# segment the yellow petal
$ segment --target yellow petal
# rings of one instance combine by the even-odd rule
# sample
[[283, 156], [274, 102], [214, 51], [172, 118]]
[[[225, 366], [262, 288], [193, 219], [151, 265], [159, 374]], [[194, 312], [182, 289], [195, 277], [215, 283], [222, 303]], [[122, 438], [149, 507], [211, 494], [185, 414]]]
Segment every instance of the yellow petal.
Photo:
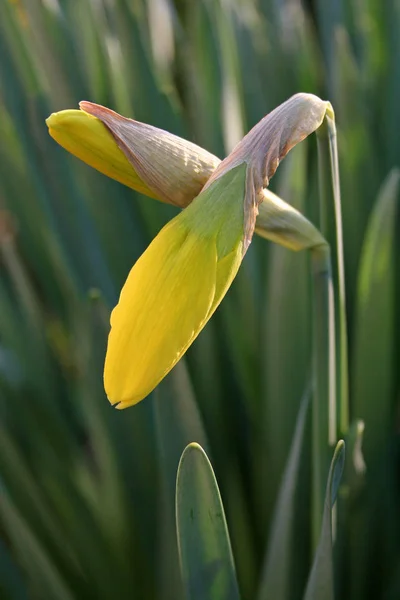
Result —
[[63, 147], [72, 154], [100, 172], [135, 190], [152, 197], [156, 198], [156, 195], [139, 176], [117, 144], [113, 136], [104, 124], [98, 119], [81, 110], [65, 110], [50, 115], [46, 121], [51, 136]]
[[246, 166], [242, 165], [228, 173], [205, 192], [199, 195], [189, 207], [164, 227], [132, 269], [121, 293], [119, 303], [112, 313], [104, 375], [105, 389], [110, 402], [124, 408], [137, 403], [150, 393], [166, 374], [170, 371], [199, 333], [220, 303], [237, 272], [243, 255], [243, 202], [245, 186]]
[[106, 392], [111, 403], [120, 402], [119, 409], [134, 404], [148, 395], [180, 358], [202, 327], [211, 307], [215, 292], [217, 257], [215, 241], [197, 237], [176, 218], [164, 228], [133, 267], [122, 291], [119, 302], [112, 314], [104, 378]]

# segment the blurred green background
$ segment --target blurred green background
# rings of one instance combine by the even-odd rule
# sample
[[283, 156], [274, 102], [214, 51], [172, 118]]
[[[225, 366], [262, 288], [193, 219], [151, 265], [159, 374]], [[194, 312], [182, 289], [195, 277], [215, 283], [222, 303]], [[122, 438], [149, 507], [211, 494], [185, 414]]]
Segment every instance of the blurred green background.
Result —
[[[310, 528], [310, 417], [306, 398], [310, 383], [311, 318], [309, 257], [254, 238], [238, 275], [219, 310], [182, 361], [145, 401], [123, 412], [111, 408], [104, 394], [101, 380], [110, 313], [131, 266], [163, 224], [177, 212], [173, 208], [141, 196], [95, 172], [62, 150], [48, 135], [44, 120], [51, 112], [74, 107], [84, 98], [190, 139], [222, 158], [262, 116], [296, 92], [311, 92], [331, 101], [336, 112], [340, 161], [349, 337], [350, 401], [351, 428], [345, 435], [347, 456], [337, 506], [334, 579], [337, 599], [397, 600], [400, 596], [400, 535], [399, 348], [398, 192], [400, 157], [400, 4], [395, 0], [107, 0], [0, 0], [0, 597], [6, 599], [183, 599], [175, 530], [175, 478], [180, 455], [188, 442], [199, 441], [213, 464], [224, 503], [242, 600], [291, 600], [303, 598], [313, 558]], [[318, 217], [317, 145], [313, 136], [288, 154], [270, 187], [316, 222]], [[365, 422], [362, 458], [356, 419]], [[329, 600], [332, 592], [314, 591], [310, 598]]]

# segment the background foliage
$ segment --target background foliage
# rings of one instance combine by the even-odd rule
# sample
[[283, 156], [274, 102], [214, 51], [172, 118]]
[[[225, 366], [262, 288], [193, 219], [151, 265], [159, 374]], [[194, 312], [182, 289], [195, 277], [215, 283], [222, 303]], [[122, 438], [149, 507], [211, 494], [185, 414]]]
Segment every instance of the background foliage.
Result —
[[[180, 455], [188, 442], [199, 441], [213, 464], [223, 499], [242, 599], [333, 598], [329, 591], [312, 591], [308, 578], [314, 553], [310, 536], [310, 418], [307, 401], [310, 377], [310, 259], [255, 238], [226, 300], [185, 357], [151, 396], [136, 407], [121, 412], [111, 409], [103, 393], [102, 374], [109, 314], [130, 267], [163, 224], [174, 214], [174, 209], [138, 195], [90, 169], [66, 153], [49, 138], [44, 120], [51, 111], [77, 107], [78, 100], [87, 99], [190, 139], [221, 157], [266, 113], [297, 91], [313, 92], [332, 102], [337, 115], [342, 191], [349, 337], [351, 426], [347, 436], [347, 458], [337, 508], [334, 580], [337, 599], [396, 600], [400, 595], [399, 398], [399, 320], [396, 308], [399, 298], [397, 207], [400, 157], [400, 10], [396, 0], [309, 0], [196, 0], [0, 0], [0, 472], [1, 490], [0, 588], [2, 599], [140, 598], [162, 600], [183, 598], [175, 529], [175, 478]], [[271, 187], [316, 222], [318, 214], [316, 142], [315, 137], [297, 147], [280, 166]], [[364, 469], [359, 446], [361, 426], [364, 420]]]

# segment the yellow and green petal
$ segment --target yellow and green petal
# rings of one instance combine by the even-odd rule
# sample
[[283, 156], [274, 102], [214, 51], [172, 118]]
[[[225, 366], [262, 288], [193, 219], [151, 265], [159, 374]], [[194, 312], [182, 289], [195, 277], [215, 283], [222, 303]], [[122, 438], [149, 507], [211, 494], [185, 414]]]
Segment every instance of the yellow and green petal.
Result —
[[182, 356], [215, 311], [228, 289], [239, 268], [243, 254], [244, 211], [243, 206], [245, 191], [246, 165], [242, 164], [227, 173], [197, 197], [189, 207], [164, 227], [133, 267], [121, 293], [119, 302], [112, 314], [104, 376], [105, 388], [110, 402], [124, 408], [137, 403], [150, 393]]

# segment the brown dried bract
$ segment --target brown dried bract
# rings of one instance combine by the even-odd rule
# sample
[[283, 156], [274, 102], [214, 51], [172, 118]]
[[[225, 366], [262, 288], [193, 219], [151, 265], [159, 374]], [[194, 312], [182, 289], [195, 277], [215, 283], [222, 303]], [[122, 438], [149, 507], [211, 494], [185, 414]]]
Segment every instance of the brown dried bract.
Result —
[[124, 117], [109, 109], [91, 102], [81, 101], [80, 108], [84, 111], [100, 119], [109, 130], [139, 176], [155, 193], [157, 197], [165, 202], [184, 208], [197, 196], [219, 163], [219, 159], [202, 148], [190, 142], [161, 129]]
[[257, 123], [237, 145], [226, 159], [215, 170], [208, 181], [206, 187], [229, 170], [244, 162], [248, 163], [246, 184], [245, 213], [244, 252], [251, 241], [258, 212], [258, 206], [263, 199], [262, 189], [267, 187], [280, 162], [293, 147], [304, 139], [318, 128], [322, 122], [329, 103], [311, 94], [300, 93], [295, 95], [279, 106]]

